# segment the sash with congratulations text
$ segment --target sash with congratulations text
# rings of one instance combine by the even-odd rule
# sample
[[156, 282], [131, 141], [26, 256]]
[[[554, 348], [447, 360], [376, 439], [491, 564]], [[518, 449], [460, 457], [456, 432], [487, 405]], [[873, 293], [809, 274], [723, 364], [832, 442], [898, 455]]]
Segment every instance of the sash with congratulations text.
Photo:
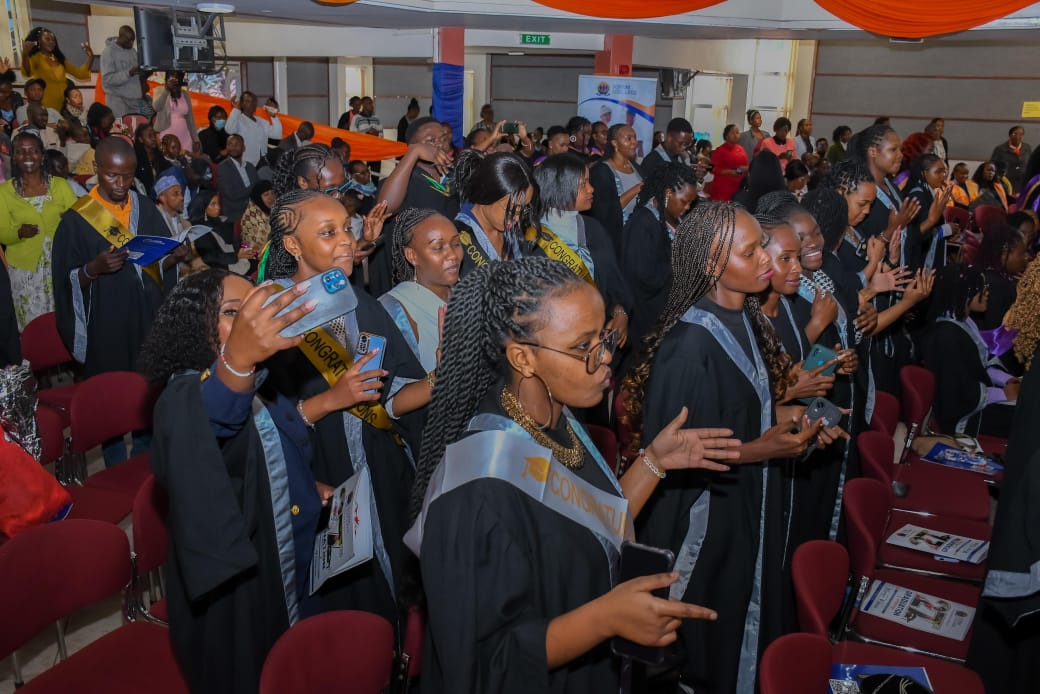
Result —
[[576, 275], [594, 287], [596, 287], [595, 280], [585, 264], [575, 252], [549, 228], [543, 225], [540, 232], [533, 227], [529, 227], [525, 235], [526, 241], [536, 243], [546, 256], [562, 263], [566, 266]]

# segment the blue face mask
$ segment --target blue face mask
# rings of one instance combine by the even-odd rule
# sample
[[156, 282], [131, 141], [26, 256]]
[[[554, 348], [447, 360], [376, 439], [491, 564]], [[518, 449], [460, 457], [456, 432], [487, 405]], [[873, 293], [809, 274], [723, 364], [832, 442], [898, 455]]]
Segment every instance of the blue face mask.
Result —
[[226, 119], [218, 119], [213, 122], [214, 127], [218, 130], [224, 130], [226, 123]]
[[376, 190], [376, 185], [370, 181], [370, 182], [366, 184], [362, 184], [356, 181], [354, 181], [356, 188], [366, 195], [370, 196], [375, 194]]

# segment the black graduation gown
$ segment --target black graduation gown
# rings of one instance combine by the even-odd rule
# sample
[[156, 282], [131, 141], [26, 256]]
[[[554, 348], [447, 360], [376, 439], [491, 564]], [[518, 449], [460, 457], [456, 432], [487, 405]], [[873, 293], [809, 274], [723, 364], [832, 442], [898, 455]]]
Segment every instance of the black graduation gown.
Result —
[[[402, 448], [397, 445], [390, 433], [365, 423], [362, 427], [362, 439], [371, 477], [382, 536], [395, 580], [400, 578], [404, 553], [403, 538], [414, 473], [413, 465]], [[398, 625], [396, 597], [375, 558], [374, 559], [327, 581], [319, 590], [325, 609], [352, 609], [373, 612]], [[388, 339], [381, 367], [390, 373], [384, 378], [383, 403], [394, 377], [422, 379], [424, 372], [391, 318], [379, 303], [358, 289], [357, 321], [359, 330], [382, 336]], [[316, 480], [337, 487], [354, 474], [343, 421], [344, 412], [334, 412], [317, 422], [314, 431], [314, 459], [312, 468]], [[269, 363], [272, 383], [278, 392], [292, 399], [305, 399], [328, 390], [328, 384], [298, 348], [277, 354]], [[395, 428], [417, 452], [424, 414], [418, 411], [393, 421]]]
[[[731, 466], [728, 472], [671, 471], [639, 515], [636, 534], [643, 543], [672, 550], [679, 557], [693, 504], [704, 493], [711, 494], [707, 531], [683, 599], [718, 611], [718, 621], [684, 620], [679, 636], [685, 649], [684, 682], [699, 692], [735, 692], [745, 621], [751, 598], [762, 522], [766, 532], [762, 547], [762, 576], [760, 650], [781, 633], [783, 606], [782, 552], [784, 543], [783, 494], [780, 467], [772, 462]], [[650, 374], [644, 404], [644, 442], [650, 442], [685, 405], [690, 410], [686, 427], [726, 427], [734, 431], [734, 437], [746, 442], [761, 436], [761, 417], [758, 398], [749, 381], [707, 329], [680, 321], [663, 340]], [[742, 345], [747, 338], [739, 310], [721, 319]], [[720, 317], [728, 312], [704, 299], [697, 305]], [[764, 519], [762, 514], [763, 472], [770, 468]]]
[[[995, 572], [1006, 572], [1021, 581], [1040, 560], [1040, 506], [1035, 502], [1040, 496], [1040, 395], [1040, 350], [1033, 354], [1032, 365], [1023, 380], [1012, 426], [1001, 496], [997, 509], [988, 561], [987, 583], [983, 592], [987, 595]], [[1033, 692], [1040, 677], [1040, 592], [1026, 590], [1004, 597], [985, 596], [980, 603], [967, 664], [981, 675], [988, 692]]]
[[[128, 260], [118, 272], [101, 275], [85, 289], [80, 288], [78, 281], [70, 281], [70, 271], [82, 266], [110, 247], [109, 243], [73, 209], [64, 214], [55, 234], [52, 257], [52, 274], [58, 330], [67, 349], [73, 351], [75, 335], [73, 292], [81, 292], [88, 317], [86, 354], [84, 364], [84, 377], [106, 372], [134, 370], [140, 348], [164, 295], [177, 283], [177, 269], [172, 267], [163, 274], [161, 287], [143, 272], [139, 275], [136, 266]], [[154, 205], [149, 200], [130, 192], [140, 210], [138, 234], [170, 237], [169, 229]]]
[[[417, 164], [411, 172], [405, 197], [399, 209], [402, 210], [410, 207], [432, 209], [453, 220], [459, 209], [458, 201], [454, 196], [446, 195], [432, 185], [421, 168]], [[375, 242], [376, 248], [368, 260], [369, 275], [368, 292], [373, 296], [381, 296], [393, 288], [392, 247], [394, 221], [388, 219], [379, 238]], [[361, 286], [362, 272], [355, 272], [350, 279], [355, 286]]]
[[924, 348], [924, 365], [935, 375], [936, 387], [934, 408], [941, 432], [948, 434], [958, 433], [958, 423], [966, 419], [962, 432], [975, 437], [979, 433], [1004, 437], [1008, 436], [1015, 407], [1001, 404], [989, 404], [977, 413], [981, 395], [980, 391], [993, 385], [978, 351], [976, 344], [962, 328], [949, 321], [941, 320], [934, 323], [927, 332]]
[[213, 435], [200, 392], [199, 374], [176, 377], [166, 387], [156, 405], [151, 465], [159, 484], [168, 491], [170, 544], [166, 569], [166, 580], [171, 644], [192, 694], [256, 694], [263, 662], [275, 641], [289, 626], [279, 560], [269, 481], [260, 437], [251, 419], [236, 437], [219, 442]]
[[0, 368], [12, 365], [18, 365], [22, 362], [19, 334], [8, 270], [4, 263], [0, 261], [0, 329], [3, 336], [0, 340]]
[[[934, 200], [934, 195], [928, 186], [917, 184], [908, 192], [907, 197], [917, 200], [921, 209], [907, 227], [903, 250], [903, 261], [910, 271], [914, 272], [924, 267], [929, 248], [939, 228], [934, 227], [926, 232], [921, 232], [921, 226], [927, 219], [929, 210]], [[932, 265], [938, 274], [945, 267], [946, 259], [946, 239], [939, 239], [936, 243], [936, 248]], [[944, 224], [944, 220], [939, 223]]]
[[[616, 253], [621, 254], [623, 228], [625, 223], [624, 216], [613, 168], [605, 161], [601, 161], [590, 168], [589, 181], [595, 191], [591, 209], [583, 214], [595, 218], [606, 230], [612, 241]], [[633, 169], [642, 176], [641, 168], [633, 162]]]
[[[238, 262], [239, 258], [236, 249], [233, 228], [225, 221], [208, 217], [200, 223], [213, 229], [213, 233], [203, 235], [194, 242], [194, 246], [202, 261], [210, 268], [228, 269], [228, 267]], [[229, 252], [224, 251], [214, 235], [218, 235], [226, 244], [230, 245], [233, 250]]]
[[[457, 230], [468, 235], [470, 241], [469, 245], [463, 245], [463, 256], [459, 271], [460, 278], [465, 276], [478, 267], [482, 267], [484, 263], [478, 262], [477, 258], [481, 259], [486, 262], [492, 261], [481, 246], [472, 227], [464, 221], [455, 218], [454, 223]], [[505, 260], [516, 260], [531, 250], [526, 241], [521, 240], [518, 244], [518, 248], [522, 248], [521, 255], [516, 257], [510, 256]], [[509, 249], [508, 243], [504, 250], [508, 255]]]
[[[421, 682], [423, 694], [529, 694], [534, 693], [577, 694], [618, 692], [617, 666], [606, 641], [576, 660], [550, 672], [546, 662], [546, 631], [551, 620], [607, 593], [611, 589], [610, 572], [603, 546], [589, 530], [543, 505], [505, 481], [479, 478], [436, 498], [426, 513], [420, 565], [428, 603], [428, 627]], [[616, 495], [615, 489], [588, 454], [578, 476], [599, 489]], [[499, 386], [495, 386], [479, 410], [504, 415], [498, 402]], [[550, 434], [565, 446], [570, 444], [562, 425]]]
[[647, 206], [640, 206], [633, 213], [625, 226], [622, 252], [620, 256], [621, 267], [633, 296], [634, 306], [630, 321], [629, 332], [634, 351], [638, 352], [643, 338], [653, 330], [665, 308], [672, 283], [671, 252], [672, 244], [667, 229]]
[[987, 309], [983, 314], [975, 314], [974, 319], [980, 330], [991, 330], [1000, 326], [1003, 322], [1004, 317], [1014, 302], [1017, 296], [1017, 289], [1015, 281], [1001, 272], [994, 270], [986, 270], [984, 273], [989, 289]]

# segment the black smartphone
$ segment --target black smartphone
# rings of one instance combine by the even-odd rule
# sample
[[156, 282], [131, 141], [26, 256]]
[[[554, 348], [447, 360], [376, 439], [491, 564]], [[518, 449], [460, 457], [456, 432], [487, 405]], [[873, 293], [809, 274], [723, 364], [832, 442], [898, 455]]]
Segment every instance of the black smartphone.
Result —
[[502, 127], [501, 132], [505, 134], [517, 134], [519, 131], [519, 127], [518, 123], [514, 122], [506, 122]]
[[[644, 576], [671, 572], [676, 558], [671, 551], [628, 541], [622, 543], [620, 575], [619, 582], [623, 582]], [[616, 636], [611, 643], [612, 650], [615, 655], [626, 657], [651, 665], [657, 665], [664, 661], [664, 649], [659, 647], [646, 647]], [[652, 592], [657, 597], [668, 600], [669, 588], [665, 587]]]
[[825, 398], [821, 397], [817, 397], [808, 405], [805, 411], [805, 416], [813, 423], [820, 420], [824, 420], [824, 426], [839, 426], [844, 416], [840, 408]]

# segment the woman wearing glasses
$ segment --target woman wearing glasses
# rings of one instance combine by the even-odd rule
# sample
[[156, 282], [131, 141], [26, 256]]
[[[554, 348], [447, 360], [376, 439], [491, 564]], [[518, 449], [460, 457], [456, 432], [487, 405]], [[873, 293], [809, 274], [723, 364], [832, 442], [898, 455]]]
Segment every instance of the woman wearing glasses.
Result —
[[534, 178], [528, 165], [517, 154], [507, 153], [483, 154], [474, 150], [466, 150], [460, 156], [455, 166], [453, 187], [459, 198], [462, 207], [455, 218], [464, 252], [460, 275], [464, 276], [475, 268], [486, 266], [497, 260], [515, 260], [522, 257], [522, 231], [536, 196]]
[[455, 289], [446, 313], [441, 367], [417, 474], [410, 515], [415, 521], [405, 541], [420, 558], [428, 608], [428, 656], [424, 658], [423, 687], [431, 692], [616, 692], [619, 678], [607, 641], [617, 635], [651, 647], [672, 643], [681, 619], [715, 619], [714, 612], [694, 605], [655, 598], [650, 591], [672, 584], [675, 574], [660, 574], [617, 584], [618, 546], [631, 533], [630, 523], [668, 470], [687, 467], [726, 468], [707, 459], [725, 460], [734, 456], [728, 430], [682, 430], [685, 409], [650, 443], [642, 459], [619, 482], [567, 408], [597, 405], [611, 376], [609, 364], [617, 337], [604, 331], [605, 306], [598, 292], [560, 262], [526, 257], [516, 262], [492, 262], [471, 272]]

